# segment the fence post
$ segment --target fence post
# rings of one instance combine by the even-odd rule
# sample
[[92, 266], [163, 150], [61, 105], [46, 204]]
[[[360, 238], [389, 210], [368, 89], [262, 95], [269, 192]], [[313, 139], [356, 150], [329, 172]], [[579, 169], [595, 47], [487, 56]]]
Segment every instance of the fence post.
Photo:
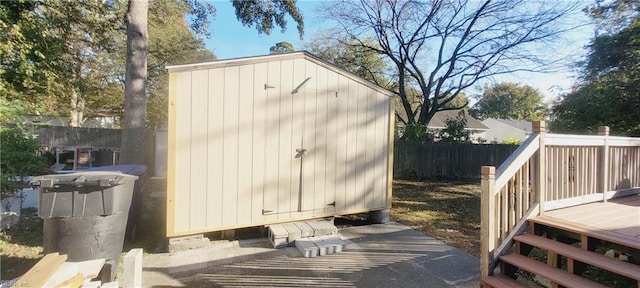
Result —
[[600, 156], [601, 164], [600, 170], [601, 172], [600, 176], [601, 184], [600, 190], [602, 191], [603, 195], [603, 202], [607, 202], [607, 193], [609, 185], [609, 132], [610, 130], [608, 126], [599, 126], [598, 129], [598, 135], [604, 136], [604, 141]]
[[495, 197], [494, 193], [495, 179], [495, 167], [491, 166], [482, 166], [481, 169], [481, 231], [481, 253], [480, 257], [481, 271], [481, 277], [486, 277], [490, 273], [489, 269], [492, 264], [496, 240], [495, 227], [496, 219], [492, 216], [495, 215]]
[[536, 191], [538, 198], [538, 203], [540, 208], [539, 213], [541, 216], [545, 211], [544, 206], [546, 199], [547, 190], [546, 188], [547, 180], [546, 171], [547, 173], [546, 160], [546, 150], [545, 143], [546, 125], [545, 121], [536, 121], [532, 123], [532, 129], [533, 133], [539, 134], [539, 145], [538, 156], [536, 162], [536, 179], [535, 179], [537, 191]]

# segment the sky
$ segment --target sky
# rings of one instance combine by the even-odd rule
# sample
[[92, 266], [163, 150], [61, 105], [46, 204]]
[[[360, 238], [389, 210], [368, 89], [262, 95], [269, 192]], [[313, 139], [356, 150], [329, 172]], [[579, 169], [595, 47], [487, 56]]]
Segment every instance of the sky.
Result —
[[[205, 40], [206, 47], [214, 52], [218, 59], [225, 59], [263, 55], [269, 54], [269, 48], [279, 42], [286, 41], [293, 44], [297, 50], [301, 47], [302, 41], [299, 37], [295, 22], [289, 17], [287, 30], [282, 34], [279, 28], [273, 30], [271, 35], [259, 34], [254, 27], [245, 27], [237, 20], [231, 2], [227, 0], [223, 1], [213, 1], [217, 14], [211, 25], [212, 33], [211, 37]], [[570, 66], [562, 71], [551, 73], [521, 73], [500, 77], [494, 81], [499, 82], [506, 81], [520, 83], [534, 87], [544, 94], [547, 101], [551, 101], [560, 95], [569, 91], [575, 80], [575, 74]], [[331, 22], [317, 18], [315, 10], [324, 3], [318, 0], [299, 0], [297, 4], [303, 15], [305, 24], [305, 40], [312, 39], [313, 35], [325, 28], [331, 27]], [[565, 49], [568, 49], [578, 59], [586, 52], [584, 48], [588, 43], [594, 32], [593, 26], [586, 26], [572, 32], [566, 40]], [[574, 21], [584, 23], [588, 21], [587, 17], [580, 14], [573, 17]]]

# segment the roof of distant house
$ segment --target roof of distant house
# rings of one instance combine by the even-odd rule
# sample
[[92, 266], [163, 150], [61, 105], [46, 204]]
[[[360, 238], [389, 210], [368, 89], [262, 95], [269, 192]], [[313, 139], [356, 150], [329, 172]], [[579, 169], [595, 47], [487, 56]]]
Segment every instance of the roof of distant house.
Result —
[[[460, 110], [445, 110], [443, 111], [438, 111], [430, 121], [427, 127], [433, 129], [442, 129], [446, 127], [446, 119], [454, 119], [458, 117]], [[474, 118], [465, 112], [464, 115], [467, 121], [466, 128], [476, 130], [488, 130], [490, 129], [480, 121]], [[408, 119], [404, 110], [400, 108], [396, 108], [397, 113], [398, 117], [404, 119]]]
[[499, 119], [493, 119], [495, 120], [505, 124], [522, 130], [528, 133], [532, 133], [532, 123], [531, 121], [523, 120], [519, 120]]

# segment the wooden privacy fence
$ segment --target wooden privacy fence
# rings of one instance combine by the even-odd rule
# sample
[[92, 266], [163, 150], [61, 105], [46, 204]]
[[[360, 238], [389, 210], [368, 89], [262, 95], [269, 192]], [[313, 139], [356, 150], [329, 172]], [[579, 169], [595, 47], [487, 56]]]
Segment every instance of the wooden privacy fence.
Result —
[[71, 127], [55, 126], [35, 126], [31, 128], [31, 132], [38, 135], [38, 142], [44, 147], [74, 146], [97, 147], [120, 147], [121, 143], [121, 135], [122, 131], [118, 129], [94, 128]]
[[481, 272], [483, 277], [493, 270], [499, 256], [504, 254], [511, 247], [513, 237], [523, 232], [526, 228], [527, 219], [542, 214], [546, 211], [598, 201], [606, 201], [610, 198], [627, 194], [637, 193], [640, 188], [640, 138], [609, 136], [609, 127], [600, 127], [598, 136], [545, 134], [545, 122], [533, 122], [533, 134], [496, 169], [490, 166], [482, 167], [481, 226]]
[[404, 179], [408, 180], [429, 179], [462, 180], [479, 179], [479, 172], [481, 167], [489, 165], [494, 166], [500, 165], [518, 146], [516, 145], [494, 144], [450, 143], [438, 142], [396, 141], [394, 149], [394, 179]]

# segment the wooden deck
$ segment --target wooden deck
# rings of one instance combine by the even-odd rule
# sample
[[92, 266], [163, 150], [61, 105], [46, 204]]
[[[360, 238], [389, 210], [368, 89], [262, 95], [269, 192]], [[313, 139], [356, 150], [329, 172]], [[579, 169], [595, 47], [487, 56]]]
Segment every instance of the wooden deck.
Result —
[[570, 222], [578, 228], [594, 231], [610, 235], [610, 237], [614, 237], [628, 240], [637, 243], [636, 249], [640, 249], [640, 195], [634, 195], [630, 196], [608, 200], [606, 203], [601, 202], [597, 202], [549, 211], [546, 212], [543, 217], [549, 217], [566, 222]]

